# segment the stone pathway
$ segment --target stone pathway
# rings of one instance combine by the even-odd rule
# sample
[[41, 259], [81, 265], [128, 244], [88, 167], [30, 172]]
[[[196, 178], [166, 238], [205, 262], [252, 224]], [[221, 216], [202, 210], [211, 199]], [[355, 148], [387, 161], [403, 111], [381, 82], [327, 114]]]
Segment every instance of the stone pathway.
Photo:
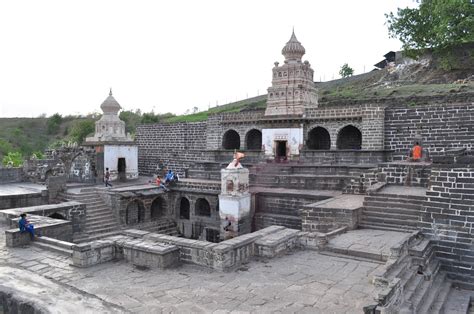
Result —
[[322, 255], [314, 251], [297, 251], [292, 254], [270, 260], [253, 261], [235, 272], [227, 273], [216, 272], [190, 265], [184, 265], [175, 269], [163, 270], [140, 270], [123, 261], [108, 263], [85, 269], [76, 268], [69, 265], [69, 258], [30, 246], [22, 248], [5, 248], [4, 243], [4, 226], [0, 231], [0, 274], [5, 277], [10, 268], [4, 266], [13, 266], [24, 269], [64, 287], [62, 291], [55, 290], [54, 295], [69, 294], [68, 288], [77, 289], [78, 297], [85, 295], [96, 296], [98, 301], [104, 301], [135, 313], [163, 312], [168, 313], [192, 312], [197, 313], [219, 313], [242, 312], [266, 313], [270, 312], [285, 313], [348, 313], [361, 312], [363, 306], [374, 303], [375, 288], [370, 281], [372, 273], [376, 272], [381, 265], [377, 263], [353, 260], [346, 258]]

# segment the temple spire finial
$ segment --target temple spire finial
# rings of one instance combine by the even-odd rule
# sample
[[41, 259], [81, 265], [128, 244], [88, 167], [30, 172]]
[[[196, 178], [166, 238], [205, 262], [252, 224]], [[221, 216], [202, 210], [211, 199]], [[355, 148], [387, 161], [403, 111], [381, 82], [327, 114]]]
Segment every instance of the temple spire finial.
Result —
[[109, 96], [112, 96], [112, 88], [110, 86]]

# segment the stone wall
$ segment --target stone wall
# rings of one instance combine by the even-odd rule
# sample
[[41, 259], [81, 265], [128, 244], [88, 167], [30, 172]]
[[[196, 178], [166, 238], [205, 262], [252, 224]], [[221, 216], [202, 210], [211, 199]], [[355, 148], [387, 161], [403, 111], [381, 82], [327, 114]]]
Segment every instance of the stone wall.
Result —
[[422, 209], [420, 226], [424, 233], [432, 237], [436, 246], [436, 254], [442, 263], [442, 267], [452, 277], [459, 280], [474, 282], [474, 253], [472, 249], [473, 237], [472, 232], [474, 225], [474, 166], [441, 166], [431, 168], [431, 188], [427, 193], [427, 200]]
[[350, 229], [356, 229], [357, 227], [361, 210], [348, 209], [342, 208], [324, 208], [313, 204], [304, 206], [301, 212], [302, 226], [303, 231], [326, 233], [339, 228], [346, 226]]
[[[194, 240], [137, 230], [125, 230], [123, 236], [116, 236], [73, 246], [73, 262], [76, 267], [87, 267], [117, 259], [126, 258], [124, 250], [125, 247], [136, 247], [141, 242], [140, 247], [151, 247], [155, 244], [162, 244], [179, 248], [179, 262], [194, 264], [222, 271], [231, 271], [236, 269], [256, 255], [261, 251], [267, 251], [264, 246], [278, 249], [282, 246], [292, 248], [299, 245], [299, 232], [295, 230], [289, 230], [282, 227], [274, 226], [218, 243]], [[260, 249], [256, 245], [257, 240], [263, 240], [259, 243]], [[280, 249], [284, 255], [286, 251]]]
[[49, 199], [47, 190], [43, 190], [43, 191], [35, 193], [22, 194], [0, 195], [0, 209], [4, 209], [20, 207], [35, 206], [40, 205], [47, 204]]
[[202, 152], [206, 145], [206, 122], [197, 122], [193, 123], [176, 123], [154, 124], [147, 124], [138, 126], [136, 132], [136, 140], [138, 147], [139, 174], [144, 175], [150, 175], [155, 173], [159, 161], [162, 161], [169, 169], [176, 170], [180, 175], [184, 176], [184, 169], [189, 167], [190, 163], [196, 160], [202, 159]]
[[471, 149], [473, 144], [474, 136], [473, 128], [474, 122], [474, 108], [471, 97], [471, 102], [465, 101], [463, 103], [420, 105], [416, 105], [416, 101], [413, 102], [414, 106], [408, 104], [388, 107], [385, 114], [385, 149], [390, 150], [394, 150], [396, 155], [399, 155], [399, 159], [407, 156], [408, 152], [413, 145], [415, 141], [420, 141], [425, 150], [428, 150], [431, 156], [436, 156], [442, 154], [448, 150], [459, 148]]
[[0, 184], [9, 183], [21, 182], [23, 178], [23, 168], [1, 168], [0, 166]]
[[12, 227], [16, 227], [18, 218], [22, 213], [26, 213], [29, 215], [36, 215], [45, 217], [55, 215], [55, 216], [60, 215], [66, 220], [71, 222], [72, 231], [75, 233], [79, 233], [84, 231], [86, 216], [86, 205], [82, 203], [74, 201], [69, 201], [57, 204], [51, 204], [27, 207], [15, 208], [2, 210], [0, 213], [0, 221], [10, 223]]
[[392, 163], [388, 163], [380, 164], [378, 168], [378, 172], [379, 176], [382, 176], [383, 181], [389, 184], [412, 186], [423, 187], [428, 187], [431, 170], [431, 165], [424, 163], [417, 163], [396, 162]]
[[[73, 233], [71, 221], [50, 218], [48, 217], [32, 215], [28, 217], [30, 222], [35, 226], [35, 234], [44, 236], [68, 242], [72, 242]], [[26, 232], [21, 233], [17, 226], [18, 224], [17, 219], [12, 221], [12, 229], [6, 230], [5, 233], [5, 239], [7, 247], [16, 247], [29, 244], [30, 240], [30, 235]]]
[[289, 228], [301, 230], [301, 218], [299, 210], [301, 208], [305, 205], [327, 198], [324, 196], [300, 195], [282, 195], [281, 193], [271, 192], [260, 192], [255, 194], [255, 212], [253, 226], [253, 230], [259, 230], [274, 225], [283, 226]]
[[354, 106], [337, 106], [321, 105], [317, 108], [309, 108], [306, 113], [309, 123], [304, 133], [306, 138], [309, 131], [315, 127], [322, 127], [328, 130], [331, 138], [331, 148], [336, 150], [336, 145], [337, 137], [341, 129], [349, 125], [357, 127], [362, 132], [362, 150], [383, 150], [383, 137], [385, 106], [378, 104], [364, 104]]
[[[218, 204], [218, 195], [220, 185], [209, 185], [196, 183], [196, 187], [192, 184], [188, 185], [183, 182], [179, 182], [179, 188], [173, 188], [173, 190], [165, 193], [160, 189], [152, 187], [140, 190], [126, 191], [118, 193], [111, 191], [103, 195], [103, 199], [110, 208], [113, 208], [114, 217], [121, 226], [125, 226], [129, 228], [140, 228], [141, 225], [150, 225], [150, 223], [159, 219], [169, 219], [176, 222], [177, 230], [186, 237], [196, 239], [201, 237], [205, 228], [212, 228], [219, 231], [220, 223]], [[210, 210], [209, 215], [201, 215], [196, 209], [198, 200], [205, 200], [209, 205]], [[189, 218], [183, 217], [180, 214], [181, 199], [185, 198], [189, 203]], [[154, 213], [155, 209], [159, 211]]]

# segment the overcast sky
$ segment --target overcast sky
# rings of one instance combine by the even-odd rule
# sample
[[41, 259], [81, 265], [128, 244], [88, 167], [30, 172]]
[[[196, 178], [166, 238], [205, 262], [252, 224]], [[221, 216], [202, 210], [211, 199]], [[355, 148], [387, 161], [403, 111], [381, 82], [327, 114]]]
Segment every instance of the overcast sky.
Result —
[[170, 1], [122, 0], [40, 0], [0, 0], [0, 117], [34, 117], [44, 114], [85, 114], [97, 111], [112, 86], [114, 96], [125, 110], [138, 108], [144, 111], [181, 113], [196, 106], [201, 110], [266, 92], [271, 83], [271, 70], [275, 61], [284, 61], [281, 50], [290, 37], [293, 26], [298, 39], [307, 50], [303, 60], [308, 60], [315, 71], [315, 80], [330, 80], [338, 77], [339, 68], [346, 62], [358, 73], [372, 70], [375, 63], [381, 60], [386, 52], [400, 49], [401, 43], [394, 39], [389, 39], [384, 14], [402, 7], [417, 5], [413, 0], [359, 0], [319, 1], [241, 0], [237, 1], [209, 0]]

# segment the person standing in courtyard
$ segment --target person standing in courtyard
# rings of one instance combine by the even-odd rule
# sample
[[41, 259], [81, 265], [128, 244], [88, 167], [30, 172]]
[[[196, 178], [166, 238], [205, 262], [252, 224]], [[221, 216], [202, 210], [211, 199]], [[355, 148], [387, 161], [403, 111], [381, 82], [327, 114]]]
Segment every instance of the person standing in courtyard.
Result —
[[111, 185], [109, 181], [110, 179], [110, 175], [109, 168], [106, 168], [106, 171], [104, 176], [105, 182], [105, 187], [109, 186], [112, 187], [112, 183]]

